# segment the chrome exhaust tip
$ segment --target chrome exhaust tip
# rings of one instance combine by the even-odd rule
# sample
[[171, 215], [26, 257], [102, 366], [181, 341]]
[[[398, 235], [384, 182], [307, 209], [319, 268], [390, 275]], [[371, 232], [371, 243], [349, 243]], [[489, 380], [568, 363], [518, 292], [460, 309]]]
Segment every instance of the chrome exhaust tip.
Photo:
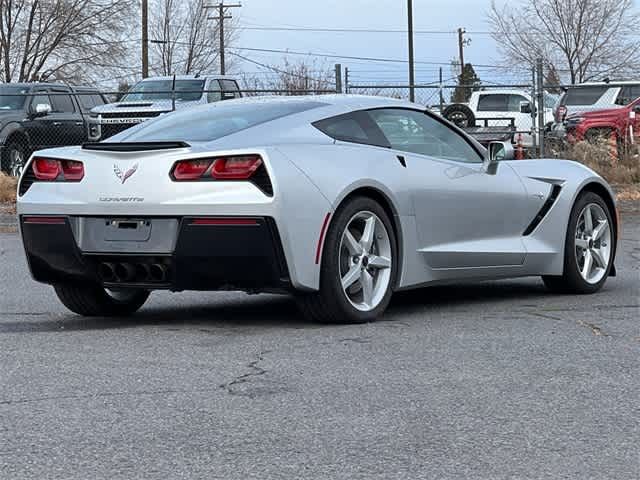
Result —
[[167, 277], [167, 269], [165, 265], [159, 264], [152, 264], [149, 268], [151, 280], [155, 282], [164, 282]]
[[135, 266], [131, 264], [127, 263], [117, 263], [114, 270], [116, 279], [120, 282], [127, 282], [132, 280], [135, 278], [136, 270]]
[[115, 266], [111, 263], [104, 262], [99, 264], [98, 269], [98, 274], [101, 280], [105, 282], [111, 282], [116, 279], [115, 270]]

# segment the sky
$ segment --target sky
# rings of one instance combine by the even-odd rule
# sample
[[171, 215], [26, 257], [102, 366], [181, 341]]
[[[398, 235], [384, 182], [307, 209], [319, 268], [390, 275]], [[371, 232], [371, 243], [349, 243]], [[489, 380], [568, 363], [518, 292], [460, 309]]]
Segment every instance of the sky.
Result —
[[[403, 32], [386, 33], [255, 30], [254, 28], [304, 27], [342, 29], [407, 30], [407, 1], [401, 0], [243, 0], [241, 8], [231, 9], [240, 29], [233, 46], [240, 48], [232, 51], [256, 62], [272, 65], [281, 64], [284, 54], [261, 52], [249, 49], [268, 49], [362, 57], [368, 57], [407, 60], [407, 34]], [[458, 57], [457, 28], [464, 27], [469, 33], [465, 36], [472, 41], [465, 49], [465, 61], [478, 65], [493, 65], [501, 62], [494, 40], [486, 33], [489, 29], [486, 19], [492, 0], [414, 0], [414, 27], [415, 31], [442, 32], [446, 33], [415, 33], [416, 83], [436, 82], [441, 66], [445, 79], [452, 77], [451, 60]], [[331, 67], [337, 62], [349, 68], [352, 81], [359, 84], [408, 82], [407, 64], [318, 57], [319, 64]], [[522, 81], [522, 73], [518, 77], [510, 69], [478, 67], [477, 71], [481, 79], [504, 82]], [[260, 75], [268, 75], [268, 70], [253, 63], [249, 63], [236, 56], [235, 69]], [[288, 56], [292, 60], [305, 57], [292, 54]]]

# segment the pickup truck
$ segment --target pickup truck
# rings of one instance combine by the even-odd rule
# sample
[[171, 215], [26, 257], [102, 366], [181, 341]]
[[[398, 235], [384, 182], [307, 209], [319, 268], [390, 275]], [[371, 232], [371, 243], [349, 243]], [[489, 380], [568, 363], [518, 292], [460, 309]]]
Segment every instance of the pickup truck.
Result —
[[105, 99], [97, 90], [87, 87], [75, 87], [54, 83], [11, 83], [0, 85], [0, 167], [5, 173], [16, 176], [20, 174], [27, 159], [34, 151], [46, 148], [81, 144], [87, 141], [87, 120], [90, 109], [97, 105], [105, 103]]
[[[467, 104], [451, 104], [443, 112], [443, 117], [453, 122], [473, 136], [487, 138], [491, 137], [491, 130], [496, 135], [494, 140], [501, 141], [509, 140], [503, 136], [514, 137], [517, 132], [522, 133], [523, 146], [528, 147], [532, 145], [533, 139], [531, 134], [533, 125], [531, 95], [524, 90], [510, 89], [492, 89], [473, 92]], [[545, 124], [553, 121], [553, 106], [556, 100], [553, 96], [545, 92], [545, 103], [544, 114]], [[510, 141], [516, 141], [512, 137]], [[482, 123], [482, 127], [477, 126]]]
[[103, 140], [145, 121], [177, 109], [181, 109], [203, 104], [241, 97], [240, 91], [236, 80], [226, 76], [213, 76], [183, 75], [174, 77], [153, 77], [142, 80], [136, 84], [117, 102], [104, 105], [94, 108], [91, 112], [89, 122], [89, 140], [94, 142]]
[[566, 134], [566, 140], [570, 145], [584, 140], [592, 142], [602, 139], [610, 140], [615, 146], [619, 157], [623, 152], [640, 143], [640, 97], [623, 107], [609, 108], [600, 110], [577, 113], [567, 116], [564, 121], [564, 130]]

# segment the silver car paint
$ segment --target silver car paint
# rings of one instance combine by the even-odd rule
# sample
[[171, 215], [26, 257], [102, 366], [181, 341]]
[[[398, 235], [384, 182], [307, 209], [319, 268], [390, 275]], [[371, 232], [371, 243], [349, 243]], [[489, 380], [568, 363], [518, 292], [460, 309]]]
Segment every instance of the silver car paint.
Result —
[[[463, 163], [394, 151], [386, 148], [335, 142], [311, 126], [311, 122], [357, 109], [403, 106], [423, 110], [414, 104], [380, 97], [325, 96], [312, 98], [327, 105], [253, 127], [213, 142], [194, 144], [189, 148], [166, 151], [125, 153], [87, 151], [77, 147], [46, 150], [47, 157], [73, 159], [85, 162], [85, 177], [81, 183], [35, 183], [18, 201], [18, 215], [35, 214], [115, 217], [119, 216], [256, 215], [273, 217], [278, 227], [293, 286], [299, 289], [313, 290], [319, 287], [320, 266], [315, 260], [323, 223], [327, 214], [333, 215], [347, 196], [361, 188], [375, 189], [389, 201], [397, 226], [402, 259], [398, 289], [471, 278], [495, 278], [562, 273], [562, 255], [569, 213], [579, 191], [588, 183], [596, 182], [611, 190], [602, 179], [589, 169], [573, 162], [556, 160], [503, 161], [492, 174], [485, 163]], [[267, 197], [251, 183], [238, 182], [176, 183], [169, 178], [170, 169], [176, 160], [243, 153], [258, 153], [262, 156], [273, 183], [274, 197]], [[561, 195], [543, 221], [529, 237], [521, 234], [547, 198], [554, 182], [562, 185]], [[114, 174], [114, 164], [123, 171], [137, 163], [139, 168], [124, 185]], [[225, 102], [293, 101], [310, 100], [299, 97], [291, 100], [273, 99], [242, 99]], [[406, 168], [397, 160], [397, 154], [406, 157]], [[138, 201], [103, 201], [110, 198], [133, 199]], [[211, 104], [200, 108], [218, 108], [217, 104]]]

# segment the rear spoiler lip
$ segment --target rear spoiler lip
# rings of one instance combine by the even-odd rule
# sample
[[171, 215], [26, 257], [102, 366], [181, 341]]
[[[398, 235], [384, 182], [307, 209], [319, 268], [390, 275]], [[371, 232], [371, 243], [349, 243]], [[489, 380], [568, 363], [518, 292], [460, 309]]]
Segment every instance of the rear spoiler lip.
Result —
[[116, 152], [134, 152], [188, 148], [191, 146], [187, 143], [182, 141], [162, 141], [158, 142], [87, 142], [82, 145], [83, 150]]

